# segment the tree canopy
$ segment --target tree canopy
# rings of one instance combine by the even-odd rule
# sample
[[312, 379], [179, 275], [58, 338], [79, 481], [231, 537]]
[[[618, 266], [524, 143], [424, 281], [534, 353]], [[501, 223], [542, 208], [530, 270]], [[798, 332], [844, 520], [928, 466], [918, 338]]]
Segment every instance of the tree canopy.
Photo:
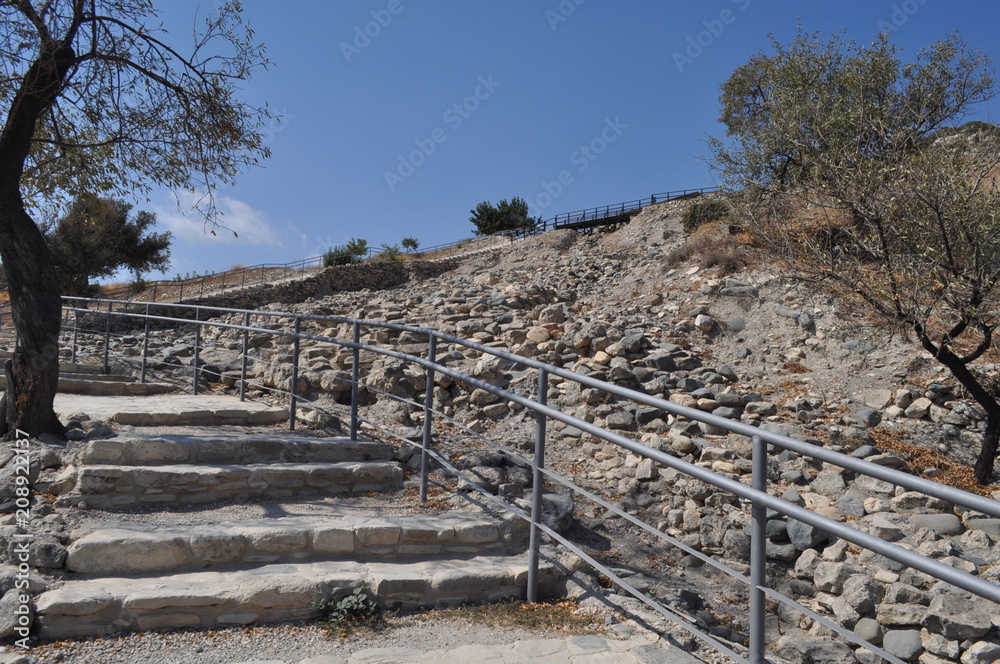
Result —
[[215, 213], [213, 191], [268, 155], [262, 128], [269, 111], [240, 99], [240, 82], [268, 62], [248, 26], [244, 24], [239, 0], [218, 3], [193, 30], [193, 42], [187, 47], [169, 43], [151, 0], [0, 0], [0, 112], [4, 116], [0, 136], [0, 259], [6, 268], [14, 322], [21, 345], [5, 368], [8, 385], [0, 434], [59, 432], [62, 428], [52, 408], [58, 374], [58, 337], [61, 307], [57, 275], [43, 236], [29, 212], [52, 211], [86, 193], [118, 197], [151, 191], [153, 185], [200, 192], [200, 207], [211, 224]]
[[144, 211], [131, 215], [132, 206], [124, 201], [86, 196], [74, 201], [67, 213], [51, 226], [44, 235], [54, 262], [63, 295], [91, 296], [91, 279], [111, 276], [123, 268], [132, 272], [137, 279], [150, 270], [167, 268], [169, 264], [171, 233], [152, 233], [156, 220], [155, 214]]
[[475, 227], [474, 233], [479, 236], [488, 235], [505, 231], [513, 231], [530, 228], [537, 224], [538, 220], [529, 216], [528, 211], [528, 202], [518, 197], [514, 197], [510, 201], [502, 200], [495, 206], [487, 201], [481, 202], [475, 209], [470, 211], [471, 215], [470, 220]]
[[933, 44], [905, 63], [885, 33], [863, 47], [838, 35], [827, 38], [801, 31], [790, 45], [773, 42], [773, 53], [755, 55], [722, 85], [720, 121], [726, 126], [726, 137], [711, 139], [712, 162], [724, 182], [740, 218], [770, 252], [804, 277], [878, 324], [910, 330], [922, 348], [945, 366], [986, 412], [987, 426], [975, 470], [979, 483], [991, 479], [1000, 431], [1000, 405], [987, 377], [972, 366], [992, 345], [1000, 296], [1000, 194], [995, 177], [1000, 173], [1000, 141], [995, 126], [962, 125], [962, 121], [995, 93], [988, 57], [967, 47], [957, 34]]

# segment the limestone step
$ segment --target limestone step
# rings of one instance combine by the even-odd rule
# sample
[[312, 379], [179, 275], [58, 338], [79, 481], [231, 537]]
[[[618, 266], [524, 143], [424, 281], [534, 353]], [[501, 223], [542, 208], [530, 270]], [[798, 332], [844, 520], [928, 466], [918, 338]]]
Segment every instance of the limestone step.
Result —
[[287, 517], [223, 523], [183, 528], [144, 527], [131, 524], [93, 525], [74, 531], [66, 562], [66, 568], [75, 573], [108, 576], [216, 569], [251, 563], [301, 562], [318, 559], [411, 559], [417, 556], [468, 555], [524, 551], [528, 531], [527, 521], [512, 515], [500, 521], [480, 514], [456, 512], [442, 515], [316, 517]]
[[135, 376], [130, 375], [112, 374], [106, 374], [86, 371], [82, 372], [72, 371], [74, 372], [60, 371], [60, 379], [86, 380], [90, 381], [111, 382], [134, 383], [138, 380]]
[[276, 435], [246, 434], [224, 434], [200, 436], [167, 434], [155, 436], [121, 435], [113, 438], [71, 442], [67, 448], [73, 455], [74, 462], [81, 465], [98, 464], [131, 465], [202, 464], [246, 464], [280, 462], [311, 462], [388, 461], [392, 459], [395, 447], [389, 443], [333, 438], [323, 439]]
[[[125, 381], [113, 380], [108, 378], [98, 379], [85, 379], [60, 376], [58, 383], [58, 390], [65, 393], [84, 394], [99, 396], [148, 396], [168, 393], [177, 391], [176, 386], [158, 383], [140, 383], [133, 380]], [[5, 386], [5, 381], [0, 381], [0, 386]]]
[[57, 414], [64, 419], [74, 414], [85, 413], [92, 418], [140, 427], [153, 426], [214, 426], [225, 425], [248, 426], [268, 425], [286, 421], [288, 417], [288, 408], [250, 402], [240, 402], [237, 397], [215, 394], [205, 394], [193, 395], [174, 392], [155, 396], [101, 396], [61, 393], [56, 395], [55, 406]]
[[203, 465], [181, 464], [149, 466], [97, 465], [67, 468], [47, 489], [59, 497], [58, 505], [74, 505], [83, 500], [89, 507], [103, 509], [168, 503], [201, 504], [226, 499], [245, 499], [254, 497], [285, 498], [303, 495], [325, 495], [386, 490], [401, 485], [403, 477], [400, 465], [389, 462], [341, 462], [337, 463], [281, 463], [234, 465]]
[[[165, 629], [207, 628], [309, 619], [318, 615], [317, 602], [337, 602], [358, 587], [367, 586], [381, 606], [401, 609], [491, 601], [524, 596], [527, 578], [527, 557], [523, 554], [515, 556], [486, 556], [407, 562], [380, 562], [334, 561], [269, 565], [227, 572], [206, 571], [147, 578], [107, 577], [68, 581], [61, 587], [41, 594], [36, 601], [36, 620], [41, 638], [46, 641], [68, 638]], [[557, 581], [556, 565], [543, 561], [539, 576], [544, 586]]]

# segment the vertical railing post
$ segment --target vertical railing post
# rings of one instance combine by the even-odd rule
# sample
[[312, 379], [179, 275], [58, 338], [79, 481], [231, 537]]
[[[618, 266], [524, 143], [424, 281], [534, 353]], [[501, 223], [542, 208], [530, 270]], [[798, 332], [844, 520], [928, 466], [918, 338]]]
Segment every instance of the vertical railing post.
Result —
[[[73, 336], [71, 352], [71, 365], [76, 363], [78, 340], [78, 327], [79, 311], [74, 310], [73, 329]], [[77, 308], [79, 306], [79, 302], [75, 302]]]
[[[541, 532], [538, 526], [542, 521], [543, 515], [543, 475], [546, 435], [546, 428], [547, 416], [539, 412], [536, 416], [535, 458], [533, 468], [533, 484], [530, 537], [529, 544], [529, 561], [527, 585], [527, 602], [537, 602], [538, 597], [539, 550], [541, 542]], [[547, 404], [548, 372], [540, 368], [538, 379], [538, 391], [537, 402], [543, 406]]]
[[155, 302], [157, 299], [157, 293], [158, 281], [154, 281], [153, 284], [153, 290], [152, 294], [151, 301]]
[[248, 357], [249, 349], [249, 338], [250, 312], [245, 312], [244, 323], [243, 338], [241, 364], [240, 395], [240, 402], [245, 401], [247, 380]]
[[245, 267], [242, 272], [242, 274], [240, 290], [244, 290], [245, 286], [247, 269]]
[[[749, 660], [751, 664], [765, 664], [765, 594], [763, 589], [766, 583], [766, 506], [754, 503], [751, 508], [752, 529], [751, 534], [749, 621]], [[767, 444], [758, 436], [753, 436], [752, 441], [752, 488], [762, 492], [767, 492]]]
[[111, 315], [113, 306], [113, 302], [109, 302], [106, 323], [105, 341], [103, 363], [103, 374], [109, 374], [109, 353], [111, 330]]
[[141, 363], [140, 383], [146, 383], [147, 358], [149, 337], [150, 320], [149, 318], [150, 312], [150, 305], [147, 303], [145, 307], [145, 316], [143, 345]]
[[178, 298], [178, 302], [182, 302], [183, 300], [183, 296], [184, 282], [183, 278], [180, 282], [180, 292]]
[[299, 367], [300, 340], [299, 336], [301, 329], [301, 316], [296, 316], [294, 320], [293, 354], [292, 361], [292, 372], [290, 388], [289, 409], [289, 430], [295, 430], [296, 420], [297, 398], [297, 388]]
[[357, 441], [358, 421], [358, 411], [360, 368], [360, 327], [358, 322], [354, 322], [353, 327], [353, 341], [355, 345], [353, 351], [351, 396], [351, 404], [350, 441]]
[[192, 393], [197, 396], [198, 392], [199, 367], [200, 357], [200, 309], [195, 308], [195, 331], [194, 354], [192, 363], [193, 369], [193, 389]]
[[[427, 368], [425, 388], [423, 434], [421, 454], [420, 489], [419, 499], [421, 503], [427, 502], [427, 492], [429, 461], [429, 452], [432, 435], [432, 415], [434, 396], [434, 368]], [[433, 333], [429, 335], [428, 361], [432, 364], [436, 362], [436, 337]]]

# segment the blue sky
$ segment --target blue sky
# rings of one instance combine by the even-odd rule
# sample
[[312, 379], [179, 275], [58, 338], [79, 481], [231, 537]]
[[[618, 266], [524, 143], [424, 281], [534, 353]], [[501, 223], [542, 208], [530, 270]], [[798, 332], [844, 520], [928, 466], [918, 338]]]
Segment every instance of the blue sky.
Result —
[[[845, 33], [867, 43], [887, 27], [906, 57], [957, 29], [968, 43], [1000, 60], [1000, 3], [968, 0], [676, 0], [283, 0], [244, 0], [245, 15], [273, 64], [245, 85], [245, 96], [284, 115], [267, 131], [273, 157], [221, 193], [220, 206], [238, 236], [205, 234], [200, 218], [180, 215], [169, 191], [159, 191], [136, 207], [156, 212], [161, 227], [174, 233], [172, 265], [167, 274], [224, 270], [235, 264], [291, 261], [319, 254], [327, 247], [359, 236], [374, 246], [416, 236], [424, 248], [470, 236], [469, 210], [479, 202], [520, 196], [530, 201], [532, 214], [542, 216], [646, 196], [656, 192], [714, 184], [703, 160], [706, 135], [722, 133], [717, 122], [719, 85], [754, 53], [769, 48], [768, 30], [782, 42], [791, 40], [798, 19], [807, 30]], [[161, 16], [181, 46], [196, 15], [214, 11], [211, 1], [171, 0]]]

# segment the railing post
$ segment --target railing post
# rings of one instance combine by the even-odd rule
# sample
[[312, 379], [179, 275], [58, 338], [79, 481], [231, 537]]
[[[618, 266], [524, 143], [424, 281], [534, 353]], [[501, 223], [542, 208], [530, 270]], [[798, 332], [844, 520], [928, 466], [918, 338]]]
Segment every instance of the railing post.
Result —
[[[434, 382], [434, 368], [427, 368], [425, 388], [423, 434], [421, 455], [420, 488], [419, 499], [421, 503], [427, 502], [427, 492], [429, 461], [429, 452], [432, 435], [432, 417]], [[429, 338], [428, 359], [430, 363], [436, 363], [436, 338], [432, 333]]]
[[240, 402], [245, 401], [247, 379], [246, 381], [248, 362], [250, 313], [249, 311], [245, 313], [244, 322], [243, 339], [241, 363], [240, 398]]
[[[749, 618], [749, 664], [765, 664], [765, 595], [763, 588], [766, 582], [766, 506], [754, 503], [751, 508], [752, 529], [751, 534]], [[752, 488], [762, 492], [767, 492], [767, 444], [758, 436], [753, 436], [752, 441]]]
[[290, 388], [289, 411], [289, 430], [295, 430], [296, 420], [297, 398], [297, 387], [299, 368], [300, 340], [299, 336], [301, 328], [301, 316], [296, 316], [294, 320], [293, 354], [292, 361], [292, 372]]
[[193, 394], [198, 395], [199, 362], [200, 360], [200, 309], [195, 309], [196, 318], [195, 319], [195, 331], [194, 354], [192, 363], [193, 369]]
[[147, 358], [150, 322], [149, 316], [150, 312], [150, 305], [147, 303], [145, 307], [145, 313], [144, 334], [142, 354], [141, 363], [140, 382], [145, 384], [146, 380]]
[[183, 278], [180, 282], [180, 293], [178, 297], [178, 302], [182, 302], [183, 300], [183, 296], [184, 282]]
[[352, 442], [357, 440], [358, 422], [358, 411], [360, 363], [360, 327], [358, 322], [353, 323], [353, 341], [355, 345], [353, 351], [352, 374], [351, 399], [351, 406], [350, 439]]
[[113, 302], [108, 302], [108, 311], [106, 321], [106, 325], [105, 342], [103, 362], [103, 374], [109, 374], [109, 351], [111, 331], [111, 315], [113, 306]]
[[[74, 310], [73, 329], [73, 338], [71, 352], [71, 363], [75, 365], [76, 361], [78, 339], [78, 327], [79, 311]], [[78, 308], [79, 304], [77, 301], [76, 305]]]
[[158, 281], [154, 281], [153, 286], [152, 298], [150, 299], [154, 302], [157, 301], [157, 291]]
[[[538, 524], [543, 520], [543, 475], [546, 435], [546, 415], [537, 412], [536, 419], [535, 457], [533, 468], [533, 486], [530, 535], [529, 546], [529, 561], [527, 585], [527, 602], [537, 602], [538, 596], [539, 552], [541, 534]], [[540, 368], [538, 379], [538, 393], [537, 402], [543, 406], [547, 404], [548, 372]]]

